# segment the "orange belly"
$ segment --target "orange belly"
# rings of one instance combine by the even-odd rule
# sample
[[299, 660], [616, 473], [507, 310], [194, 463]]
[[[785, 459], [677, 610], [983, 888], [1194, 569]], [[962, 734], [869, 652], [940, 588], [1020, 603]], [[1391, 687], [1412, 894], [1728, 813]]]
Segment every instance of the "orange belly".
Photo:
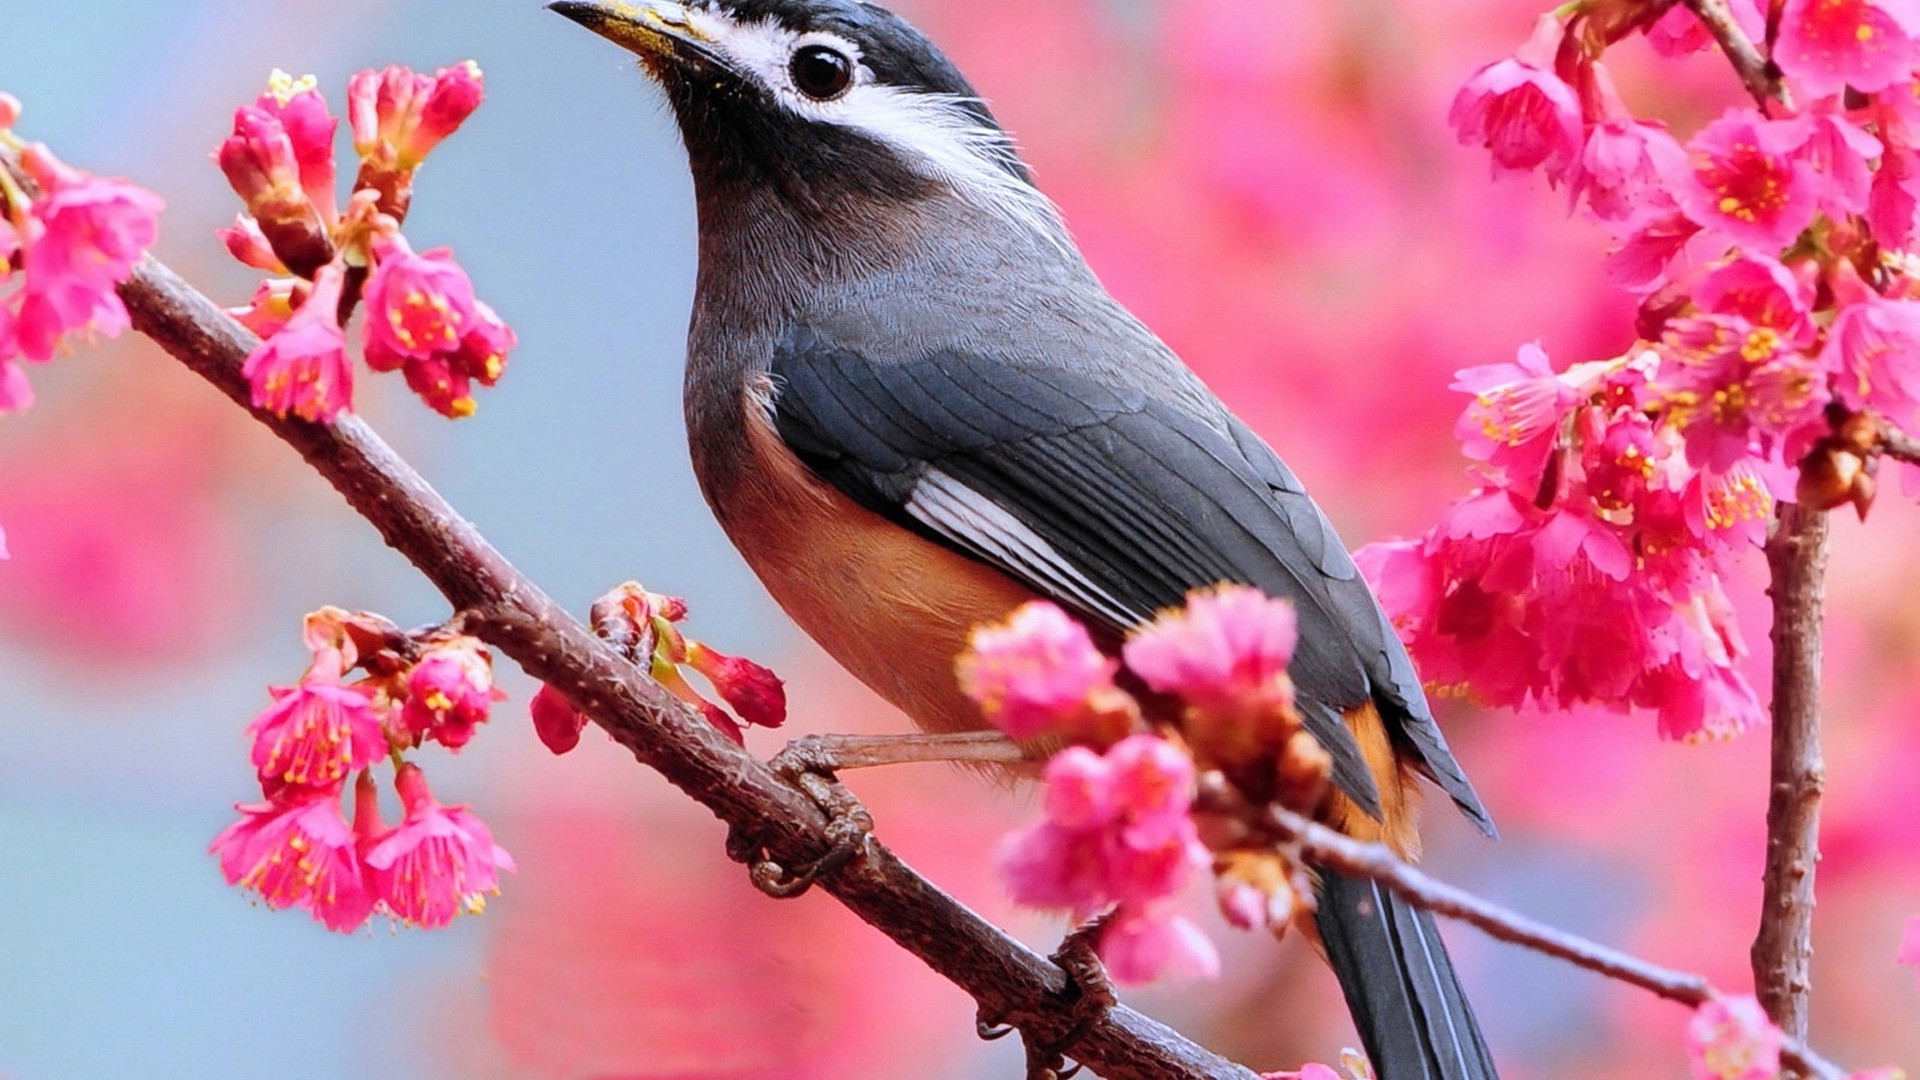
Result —
[[953, 665], [974, 626], [1001, 619], [1036, 595], [1000, 572], [923, 538], [870, 512], [812, 474], [767, 425], [760, 408], [746, 409], [748, 463], [724, 491], [714, 492], [717, 517], [733, 543], [784, 611], [839, 663], [926, 730], [944, 732], [983, 728], [979, 709], [959, 692]]

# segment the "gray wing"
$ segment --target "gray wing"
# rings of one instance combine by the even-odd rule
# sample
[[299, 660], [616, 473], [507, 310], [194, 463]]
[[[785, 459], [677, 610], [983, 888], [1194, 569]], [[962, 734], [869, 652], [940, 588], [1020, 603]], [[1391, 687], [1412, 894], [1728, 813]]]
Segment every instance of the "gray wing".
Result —
[[1410, 660], [1328, 521], [1271, 449], [1236, 419], [1225, 433], [1148, 394], [1056, 369], [1015, 365], [964, 352], [940, 351], [912, 361], [879, 363], [802, 326], [789, 332], [776, 349], [774, 422], [785, 443], [818, 475], [867, 508], [1007, 573], [1097, 625], [1122, 633], [1203, 587], [1224, 582], [1250, 584], [1295, 603], [1300, 641], [1290, 669], [1305, 722], [1334, 758], [1334, 781], [1355, 803], [1378, 815], [1378, 792], [1343, 714], [1372, 701], [1400, 744], [1479, 826], [1491, 833], [1492, 823], [1434, 723]]

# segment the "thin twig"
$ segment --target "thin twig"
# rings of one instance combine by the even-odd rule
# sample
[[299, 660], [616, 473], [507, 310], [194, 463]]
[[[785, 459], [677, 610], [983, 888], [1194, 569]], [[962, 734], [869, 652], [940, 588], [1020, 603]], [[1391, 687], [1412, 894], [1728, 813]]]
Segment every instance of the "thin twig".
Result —
[[[755, 842], [782, 866], [805, 866], [829, 851], [828, 820], [820, 807], [640, 672], [519, 572], [360, 419], [348, 415], [329, 427], [252, 412], [255, 417], [296, 450], [441, 591], [473, 631], [565, 696], [638, 758]], [[819, 878], [817, 885], [973, 996], [984, 1015], [1019, 1017], [1038, 1027], [1053, 1017], [1066, 1024], [1072, 993], [1062, 969], [1016, 941], [917, 874], [876, 841], [859, 858]], [[245, 408], [251, 392], [239, 369], [258, 339], [165, 267], [148, 258], [120, 290], [135, 327]], [[1095, 1018], [1068, 1052], [1109, 1078], [1253, 1078], [1253, 1073], [1203, 1049], [1172, 1029], [1123, 1006]]]
[[1907, 464], [1920, 465], [1920, 440], [1882, 419], [1876, 425], [1878, 439], [1875, 449], [1884, 456]]
[[1683, 0], [1686, 5], [1708, 29], [1736, 71], [1743, 84], [1764, 112], [1771, 104], [1791, 105], [1791, 101], [1778, 70], [1738, 24], [1726, 0]]
[[[1397, 895], [1436, 914], [1464, 921], [1501, 941], [1516, 944], [1649, 991], [1661, 997], [1694, 1008], [1721, 995], [1704, 977], [1664, 968], [1523, 916], [1464, 890], [1432, 878], [1398, 858], [1385, 845], [1363, 843], [1288, 810], [1268, 807], [1264, 822], [1281, 841], [1295, 845], [1309, 862], [1379, 882]], [[1782, 1059], [1820, 1080], [1841, 1080], [1847, 1073], [1809, 1048], [1802, 1036], [1787, 1034]]]
[[1771, 575], [1773, 666], [1771, 784], [1767, 815], [1768, 837], [1760, 927], [1750, 952], [1757, 995], [1773, 1021], [1790, 1034], [1803, 1039], [1808, 1035], [1811, 940], [1821, 799], [1825, 777], [1820, 744], [1820, 673], [1822, 654], [1823, 585], [1828, 549], [1827, 512], [1787, 503], [1766, 549]]

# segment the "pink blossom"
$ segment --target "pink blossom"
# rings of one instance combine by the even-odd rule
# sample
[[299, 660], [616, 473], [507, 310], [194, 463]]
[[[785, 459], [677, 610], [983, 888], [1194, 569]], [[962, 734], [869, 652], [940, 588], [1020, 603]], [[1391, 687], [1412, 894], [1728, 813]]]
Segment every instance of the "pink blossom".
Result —
[[1247, 586], [1225, 586], [1190, 594], [1186, 608], [1163, 613], [1158, 619], [1135, 632], [1122, 651], [1128, 667], [1157, 692], [1176, 694], [1196, 704], [1291, 698], [1291, 688], [1285, 677], [1297, 640], [1295, 615], [1291, 603]]
[[1912, 242], [1916, 211], [1920, 204], [1920, 153], [1916, 153], [1910, 134], [1903, 125], [1896, 129], [1883, 122], [1881, 129], [1885, 148], [1880, 167], [1873, 175], [1869, 191], [1866, 219], [1875, 237], [1884, 248], [1906, 250]]
[[455, 752], [467, 744], [479, 724], [487, 721], [494, 694], [491, 660], [484, 646], [474, 638], [462, 636], [431, 646], [406, 676], [407, 697], [400, 716], [407, 730], [417, 738], [431, 738]]
[[1739, 316], [1755, 326], [1770, 328], [1794, 344], [1809, 347], [1817, 334], [1811, 315], [1812, 288], [1769, 254], [1742, 252], [1708, 270], [1691, 289], [1694, 302], [1701, 311], [1712, 314]]
[[338, 317], [338, 305], [344, 281], [342, 268], [336, 263], [323, 268], [307, 300], [272, 337], [263, 342], [249, 356], [242, 371], [252, 386], [252, 405], [282, 418], [292, 414], [310, 422], [329, 423], [352, 407], [353, 370]]
[[333, 146], [339, 122], [331, 113], [312, 76], [296, 79], [277, 69], [272, 74], [267, 92], [257, 100], [254, 107], [277, 121], [289, 139], [297, 165], [301, 187], [323, 221], [331, 225], [338, 217], [335, 188], [336, 168]]
[[1817, 98], [1840, 93], [1849, 87], [1864, 93], [1876, 92], [1909, 80], [1920, 54], [1915, 35], [1920, 35], [1920, 6], [1909, 0], [1787, 0], [1781, 12], [1773, 59], [1806, 97]]
[[457, 349], [471, 321], [477, 317], [472, 282], [446, 249], [416, 255], [401, 237], [396, 235], [375, 244], [375, 266], [365, 288], [369, 352], [377, 345], [382, 353], [400, 358], [423, 360]]
[[1578, 399], [1576, 391], [1557, 376], [1546, 354], [1536, 342], [1521, 346], [1515, 362], [1468, 368], [1457, 372], [1451, 389], [1474, 394], [1474, 399], [1458, 420], [1454, 431], [1466, 456], [1505, 469], [1514, 482], [1524, 484], [1539, 476], [1562, 423]]
[[268, 906], [280, 911], [294, 906], [307, 909], [315, 920], [338, 932], [351, 932], [364, 924], [374, 909], [375, 895], [357, 849], [357, 838], [341, 814], [337, 792], [316, 793], [297, 803], [239, 806], [243, 818], [226, 829], [212, 842], [209, 852], [218, 856], [226, 882], [258, 893]]
[[1102, 933], [1097, 948], [1102, 960], [1116, 983], [1136, 985], [1162, 980], [1181, 981], [1218, 978], [1221, 962], [1215, 946], [1193, 922], [1178, 915], [1124, 909]]
[[517, 344], [517, 334], [506, 325], [489, 305], [475, 301], [473, 316], [450, 362], [452, 367], [485, 386], [491, 387], [497, 383], [504, 373], [510, 352]]
[[157, 216], [164, 205], [155, 195], [121, 181], [96, 178], [68, 167], [40, 145], [25, 149], [21, 163], [44, 192], [26, 208], [25, 224], [17, 234], [11, 226], [0, 232], [0, 254], [8, 264], [25, 264], [24, 286], [0, 306], [0, 360], [11, 359], [16, 352], [38, 362], [51, 358], [67, 335], [85, 330], [113, 336], [128, 327], [128, 314], [113, 289], [131, 275], [133, 266], [157, 237]]
[[1895, 964], [1908, 965], [1920, 968], [1920, 917], [1914, 917], [1908, 921], [1903, 935], [1902, 942], [1895, 957]]
[[0, 130], [11, 128], [18, 122], [22, 111], [22, 106], [19, 100], [11, 94], [0, 91]]
[[[31, 407], [34, 402], [34, 395], [23, 368], [12, 360], [0, 360], [0, 414], [23, 411]], [[0, 355], [4, 355], [4, 335], [0, 335]], [[4, 308], [0, 308], [0, 321], [4, 321], [6, 317]]]
[[1207, 859], [1191, 816], [1194, 774], [1191, 759], [1158, 737], [1139, 735], [1120, 741], [1103, 756], [1083, 747], [1069, 747], [1050, 760], [1045, 771], [1045, 821], [1006, 837], [996, 854], [996, 865], [1016, 901], [1030, 906], [1064, 908], [1087, 914], [1109, 904], [1150, 905], [1175, 895]]
[[1515, 57], [1483, 66], [1470, 77], [1454, 99], [1448, 118], [1462, 145], [1480, 145], [1490, 151], [1495, 172], [1522, 172], [1544, 167], [1550, 180], [1561, 179], [1579, 158], [1584, 144], [1580, 103], [1575, 90], [1550, 71]]
[[1028, 738], [1051, 732], [1089, 708], [1100, 696], [1114, 692], [1113, 678], [1119, 665], [1095, 647], [1086, 628], [1053, 604], [1037, 601], [1022, 606], [1004, 623], [974, 629], [968, 650], [957, 663], [962, 690], [979, 705], [987, 721], [1014, 738]]
[[494, 842], [489, 829], [463, 806], [443, 807], [435, 801], [420, 770], [409, 763], [400, 767], [395, 782], [406, 814], [403, 822], [367, 850], [365, 858], [377, 896], [394, 916], [407, 924], [430, 928], [446, 926], [460, 913], [478, 914], [485, 909], [484, 895], [499, 892], [498, 870], [514, 870], [513, 860]]
[[687, 663], [707, 679], [731, 709], [746, 724], [765, 727], [779, 727], [785, 722], [787, 705], [783, 681], [771, 670], [751, 660], [721, 653], [700, 642], [688, 639]]
[[1604, 221], [1634, 223], [1670, 209], [1673, 204], [1667, 189], [1668, 180], [1684, 167], [1686, 152], [1662, 124], [1625, 118], [1593, 124], [1569, 181], [1571, 198], [1585, 196], [1594, 215]]
[[263, 339], [270, 339], [284, 329], [300, 305], [304, 304], [312, 290], [308, 283], [296, 278], [268, 278], [260, 283], [248, 304], [244, 307], [227, 309], [227, 313]]
[[1843, 306], [1830, 328], [1820, 363], [1836, 376], [1836, 393], [1851, 409], [1873, 408], [1900, 424], [1909, 424], [1920, 418], [1920, 300], [1889, 300], [1870, 293], [1860, 302]]
[[1804, 117], [1787, 120], [1765, 120], [1749, 109], [1735, 109], [1706, 127], [1688, 143], [1689, 165], [1674, 180], [1672, 193], [1689, 219], [1735, 244], [1759, 250], [1777, 250], [1787, 247], [1810, 224], [1827, 189], [1822, 177], [1803, 161], [1801, 152], [1815, 132], [1813, 122]]
[[1829, 395], [1818, 364], [1794, 349], [1772, 327], [1756, 326], [1737, 316], [1707, 315], [1671, 321], [1659, 351], [1663, 360], [1656, 381], [1673, 406], [1686, 438], [1690, 458], [1703, 466], [1725, 469], [1751, 453], [1756, 445], [1769, 448], [1793, 443], [1818, 424]]
[[1782, 1033], [1769, 1020], [1757, 1001], [1749, 997], [1716, 998], [1699, 1007], [1687, 1028], [1686, 1046], [1693, 1077], [1697, 1080], [1771, 1080], [1779, 1074]]
[[1623, 289], [1640, 294], [1653, 293], [1667, 283], [1667, 267], [1701, 231], [1701, 227], [1678, 211], [1647, 218], [1624, 237], [1606, 259], [1604, 268], [1608, 278]]
[[269, 792], [285, 787], [335, 790], [351, 772], [366, 768], [385, 757], [388, 749], [380, 718], [366, 692], [339, 684], [340, 668], [337, 653], [330, 664], [324, 654], [300, 684], [292, 688], [272, 690], [275, 702], [259, 715], [247, 729], [254, 740], [252, 762]]
[[1872, 163], [1880, 159], [1883, 152], [1883, 142], [1847, 118], [1835, 103], [1809, 110], [1803, 117], [1811, 123], [1811, 133], [1803, 152], [1803, 161], [1825, 182], [1820, 201], [1820, 211], [1837, 220], [1843, 220], [1850, 215], [1862, 213], [1868, 208], [1872, 183]]
[[535, 694], [530, 703], [530, 715], [537, 734], [543, 744], [555, 755], [564, 754], [577, 747], [588, 718], [573, 708], [564, 696], [544, 684]]

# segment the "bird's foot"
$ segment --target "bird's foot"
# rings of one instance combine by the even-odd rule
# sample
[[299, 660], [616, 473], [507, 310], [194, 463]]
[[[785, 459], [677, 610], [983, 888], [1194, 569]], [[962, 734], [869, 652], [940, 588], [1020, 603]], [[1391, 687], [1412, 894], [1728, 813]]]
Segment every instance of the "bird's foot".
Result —
[[789, 868], [768, 857], [763, 843], [737, 828], [729, 832], [727, 847], [730, 856], [748, 866], [752, 883], [762, 892], [777, 899], [796, 897], [808, 891], [821, 876], [834, 872], [863, 856], [875, 825], [869, 811], [851, 791], [837, 781], [833, 760], [809, 747], [813, 740], [803, 738], [775, 757], [770, 764], [776, 773], [819, 805], [829, 820], [824, 834], [829, 848], [813, 861]]
[[1066, 975], [1066, 985], [1043, 1018], [998, 1016], [982, 1011], [977, 1021], [977, 1034], [983, 1039], [995, 1041], [1019, 1029], [1025, 1044], [1028, 1080], [1067, 1080], [1081, 1072], [1081, 1064], [1067, 1065], [1066, 1059], [1088, 1031], [1118, 1003], [1116, 992], [1096, 951], [1096, 943], [1112, 917], [1111, 913], [1089, 920], [1070, 932], [1050, 958]]

